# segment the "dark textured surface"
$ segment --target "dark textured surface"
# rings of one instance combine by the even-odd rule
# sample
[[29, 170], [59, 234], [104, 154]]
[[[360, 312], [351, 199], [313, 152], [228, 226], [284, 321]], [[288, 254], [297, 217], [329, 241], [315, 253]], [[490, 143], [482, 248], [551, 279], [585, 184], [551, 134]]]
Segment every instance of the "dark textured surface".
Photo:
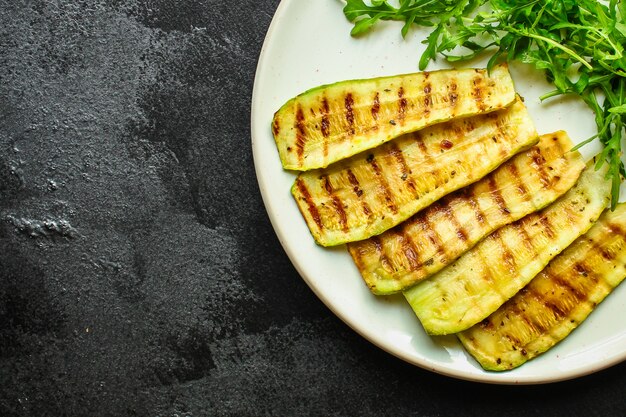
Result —
[[361, 339], [328, 311], [298, 277], [276, 239], [264, 211], [253, 170], [249, 133], [249, 111], [253, 78], [260, 45], [279, 0], [0, 0], [0, 415], [143, 416], [245, 416], [249, 415], [374, 416], [592, 416], [625, 415], [626, 364], [574, 381], [537, 387], [506, 387], [475, 384], [442, 377], [405, 364]]

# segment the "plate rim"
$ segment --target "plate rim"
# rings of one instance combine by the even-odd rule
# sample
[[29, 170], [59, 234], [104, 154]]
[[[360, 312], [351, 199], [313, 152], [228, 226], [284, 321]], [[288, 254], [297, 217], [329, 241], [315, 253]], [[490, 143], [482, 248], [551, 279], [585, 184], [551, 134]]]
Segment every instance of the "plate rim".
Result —
[[285, 231], [279, 224], [278, 214], [270, 209], [270, 180], [261, 167], [259, 144], [264, 135], [257, 135], [257, 126], [264, 125], [270, 132], [270, 121], [258, 121], [259, 91], [263, 77], [263, 73], [267, 67], [267, 51], [274, 38], [274, 34], [290, 5], [299, 0], [281, 0], [275, 11], [264, 38], [256, 66], [252, 91], [250, 120], [252, 152], [255, 173], [265, 209], [273, 229], [283, 249], [299, 275], [322, 303], [337, 317], [363, 338], [384, 351], [409, 364], [434, 373], [462, 380], [482, 383], [504, 385], [523, 385], [555, 383], [581, 377], [595, 373], [616, 365], [626, 360], [626, 352], [614, 355], [600, 363], [595, 363], [591, 366], [560, 371], [557, 375], [514, 375], [513, 371], [495, 372], [486, 371], [481, 368], [477, 374], [455, 368], [453, 364], [449, 366], [445, 366], [421, 354], [417, 358], [408, 355], [392, 343], [377, 338], [361, 323], [355, 321], [335, 306], [322, 290], [317, 287], [300, 262], [294, 248], [285, 243], [286, 239]]

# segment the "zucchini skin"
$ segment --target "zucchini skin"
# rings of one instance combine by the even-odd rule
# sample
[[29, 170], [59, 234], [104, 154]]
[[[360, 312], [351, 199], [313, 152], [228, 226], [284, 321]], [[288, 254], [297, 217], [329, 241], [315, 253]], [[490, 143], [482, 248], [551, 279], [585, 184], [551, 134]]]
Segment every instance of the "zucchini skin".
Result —
[[383, 295], [405, 290], [445, 267], [496, 229], [517, 220], [550, 204], [574, 185], [585, 165], [580, 152], [570, 152], [574, 144], [563, 130], [554, 133], [541, 136], [538, 144], [530, 149], [515, 156], [481, 180], [441, 199], [404, 222], [378, 236], [348, 244], [348, 249], [365, 282], [374, 294]]
[[463, 117], [490, 112], [510, 105], [516, 98], [513, 82], [506, 66], [495, 67], [490, 74], [484, 69], [442, 70], [358, 80], [349, 80], [313, 88], [287, 101], [274, 115], [271, 127], [282, 164], [285, 169], [302, 171], [325, 167], [332, 163], [377, 146], [403, 134], [458, 117]]
[[480, 179], [517, 153], [538, 143], [538, 136], [533, 123], [523, 103], [518, 99], [514, 104], [505, 109], [484, 115], [459, 119], [429, 127], [421, 131], [405, 135], [381, 146], [332, 165], [328, 168], [300, 173], [292, 188], [292, 193], [313, 237], [321, 246], [332, 246], [368, 238], [377, 235], [398, 224], [445, 195]]
[[437, 335], [456, 333], [464, 330], [483, 320], [521, 289], [547, 265], [549, 261], [590, 228], [606, 207], [610, 198], [610, 184], [605, 178], [607, 165], [597, 171], [591, 161], [581, 175], [575, 186], [549, 206], [495, 231], [451, 264], [433, 276], [404, 292], [405, 296], [428, 334]]
[[486, 370], [501, 371], [513, 369], [546, 351], [562, 340], [583, 322], [594, 310], [626, 277], [626, 204], [620, 203], [613, 212], [607, 210], [592, 228], [552, 261], [544, 270], [516, 295], [485, 320], [458, 335], [464, 347]]

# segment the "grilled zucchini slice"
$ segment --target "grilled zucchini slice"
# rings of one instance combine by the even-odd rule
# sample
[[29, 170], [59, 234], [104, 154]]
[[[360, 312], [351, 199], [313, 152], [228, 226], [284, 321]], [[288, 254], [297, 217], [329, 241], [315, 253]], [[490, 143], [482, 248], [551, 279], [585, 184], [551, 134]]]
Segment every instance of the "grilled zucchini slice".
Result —
[[404, 290], [442, 269], [453, 261], [483, 238], [498, 228], [517, 220], [550, 204], [574, 185], [585, 165], [584, 161], [579, 152], [570, 152], [573, 144], [565, 132], [560, 131], [551, 134], [543, 135], [537, 145], [525, 152], [519, 154], [479, 181], [443, 198], [399, 225], [379, 235], [363, 241], [348, 243], [348, 249], [365, 282], [374, 294], [389, 294]]
[[334, 162], [374, 147], [403, 134], [454, 118], [480, 114], [503, 108], [511, 104], [515, 99], [514, 86], [506, 65], [493, 68], [490, 74], [484, 69], [443, 70], [369, 79], [344, 81], [311, 89], [286, 102], [275, 114], [272, 123], [272, 130], [283, 167], [292, 170], [306, 170], [325, 167]]
[[513, 369], [546, 351], [563, 339], [587, 318], [598, 304], [626, 277], [626, 204], [622, 203], [612, 212], [607, 210], [593, 227], [558, 256], [522, 290], [485, 320], [458, 335], [459, 339], [467, 350], [480, 364], [484, 369], [498, 371]]
[[550, 260], [588, 230], [604, 210], [610, 198], [610, 183], [605, 179], [606, 168], [596, 171], [591, 161], [582, 173], [575, 186], [555, 202], [542, 210], [528, 215], [517, 221], [498, 229], [460, 257], [456, 261], [428, 279], [419, 283], [404, 293], [427, 333], [437, 335], [460, 332], [483, 320], [521, 289], [548, 264]]
[[537, 143], [539, 138], [524, 104], [519, 100], [508, 108], [484, 115], [461, 119], [435, 125], [420, 131], [405, 135], [370, 151], [355, 156], [324, 169], [304, 172], [297, 177], [292, 192], [314, 238], [319, 245], [330, 246], [363, 239], [379, 234], [401, 222], [445, 195], [478, 180], [517, 153]]

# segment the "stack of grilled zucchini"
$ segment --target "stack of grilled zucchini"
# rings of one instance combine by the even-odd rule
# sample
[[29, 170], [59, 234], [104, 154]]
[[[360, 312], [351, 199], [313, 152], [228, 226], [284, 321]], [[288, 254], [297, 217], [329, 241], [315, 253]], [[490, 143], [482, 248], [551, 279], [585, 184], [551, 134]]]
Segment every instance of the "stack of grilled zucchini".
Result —
[[368, 288], [379, 296], [402, 291], [428, 334], [456, 334], [466, 349], [487, 370], [507, 370], [518, 366], [564, 339], [626, 276], [626, 204], [619, 204], [614, 211], [608, 211], [610, 188], [605, 171], [583, 160], [564, 131], [539, 136], [521, 98], [517, 96], [507, 66], [498, 66], [490, 72], [482, 69], [444, 70], [371, 79], [345, 81], [312, 89], [288, 101], [275, 114], [271, 127], [284, 169], [300, 171], [291, 191], [315, 241], [322, 246], [346, 245]]

